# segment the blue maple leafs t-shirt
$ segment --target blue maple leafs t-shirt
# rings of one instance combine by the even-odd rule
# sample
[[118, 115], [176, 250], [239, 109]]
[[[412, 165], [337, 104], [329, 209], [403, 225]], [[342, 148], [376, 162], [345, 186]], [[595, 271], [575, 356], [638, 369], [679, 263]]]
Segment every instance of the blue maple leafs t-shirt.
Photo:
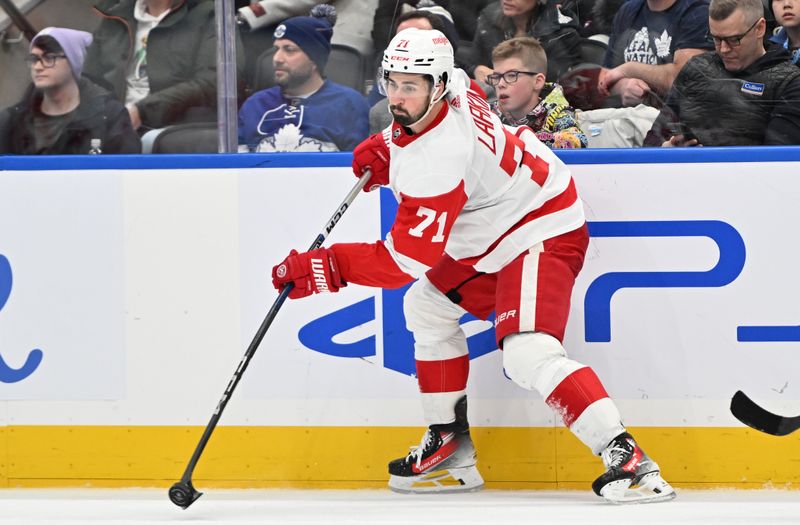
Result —
[[707, 37], [708, 29], [708, 0], [678, 0], [666, 11], [654, 12], [649, 9], [645, 0], [629, 0], [623, 4], [614, 19], [614, 26], [604, 61], [605, 67], [612, 68], [626, 62], [634, 61], [651, 65], [672, 64], [675, 50], [691, 48], [713, 50], [714, 46]]

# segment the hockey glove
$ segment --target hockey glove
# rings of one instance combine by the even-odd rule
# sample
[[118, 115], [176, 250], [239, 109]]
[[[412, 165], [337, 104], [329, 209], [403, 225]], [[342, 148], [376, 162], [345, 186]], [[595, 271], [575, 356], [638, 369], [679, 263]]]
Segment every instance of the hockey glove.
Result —
[[289, 298], [296, 299], [323, 292], [336, 292], [346, 285], [338, 271], [336, 260], [333, 252], [325, 247], [302, 253], [292, 250], [287, 258], [280, 264], [274, 267], [272, 271], [273, 286], [281, 292], [290, 282], [294, 282], [294, 287], [289, 293]]
[[368, 167], [372, 172], [372, 177], [365, 187], [364, 191], [371, 191], [381, 186], [389, 184], [389, 160], [390, 158], [389, 149], [381, 133], [372, 135], [359, 144], [353, 151], [353, 159], [352, 166], [354, 174], [359, 178], [363, 176], [364, 172]]

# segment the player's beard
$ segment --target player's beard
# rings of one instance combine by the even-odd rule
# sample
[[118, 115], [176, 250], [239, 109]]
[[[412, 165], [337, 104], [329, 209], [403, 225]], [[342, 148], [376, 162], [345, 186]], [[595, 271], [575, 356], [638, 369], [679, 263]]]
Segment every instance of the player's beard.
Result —
[[421, 120], [423, 116], [427, 113], [430, 100], [428, 100], [428, 104], [416, 114], [410, 114], [406, 109], [398, 107], [397, 105], [390, 105], [389, 108], [395, 122], [403, 126], [410, 126]]

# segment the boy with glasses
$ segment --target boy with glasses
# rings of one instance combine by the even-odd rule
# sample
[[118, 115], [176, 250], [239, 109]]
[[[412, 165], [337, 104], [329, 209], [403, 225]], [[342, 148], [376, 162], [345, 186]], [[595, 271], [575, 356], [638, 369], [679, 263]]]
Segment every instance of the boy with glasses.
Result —
[[547, 58], [545, 51], [537, 39], [530, 37], [517, 37], [502, 42], [495, 47], [492, 53], [494, 72], [487, 76], [487, 82], [495, 88], [497, 99], [492, 108], [504, 124], [515, 126], [525, 125], [531, 128], [539, 140], [552, 149], [587, 147], [587, 139], [577, 122], [574, 110], [564, 96], [563, 89], [559, 84], [546, 82]]
[[784, 48], [765, 50], [763, 40], [766, 24], [763, 5], [760, 0], [712, 0], [709, 10], [709, 40], [715, 45], [715, 52], [697, 56], [690, 60], [679, 74], [665, 104], [645, 140], [645, 146], [684, 146], [783, 145], [800, 144], [800, 69], [790, 63], [790, 56]]
[[103, 89], [81, 78], [87, 47], [93, 40], [90, 33], [64, 28], [49, 27], [43, 30], [33, 38], [26, 61], [31, 69], [32, 83], [21, 102], [0, 114], [0, 153], [25, 154], [88, 154], [94, 141], [104, 153], [141, 153], [141, 145], [125, 108]]

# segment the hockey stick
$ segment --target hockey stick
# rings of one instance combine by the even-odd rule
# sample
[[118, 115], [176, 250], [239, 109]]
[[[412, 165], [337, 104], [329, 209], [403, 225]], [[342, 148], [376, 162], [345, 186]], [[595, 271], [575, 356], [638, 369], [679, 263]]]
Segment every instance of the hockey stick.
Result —
[[800, 416], [790, 417], [786, 417], [775, 414], [766, 410], [757, 404], [741, 391], [737, 391], [734, 395], [731, 401], [730, 409], [733, 415], [743, 423], [755, 429], [768, 434], [778, 436], [784, 436], [792, 433], [800, 427]]
[[[180, 481], [174, 483], [168, 492], [170, 500], [176, 505], [184, 509], [188, 507], [202, 495], [192, 486], [192, 475], [196, 465], [230, 398], [273, 320], [293, 288], [293, 283], [289, 283], [280, 293], [267, 314], [246, 351], [225, 390], [186, 468]], [[371, 177], [370, 171], [365, 173], [346, 196], [343, 201], [311, 244], [309, 251], [320, 247], [324, 241]]]

